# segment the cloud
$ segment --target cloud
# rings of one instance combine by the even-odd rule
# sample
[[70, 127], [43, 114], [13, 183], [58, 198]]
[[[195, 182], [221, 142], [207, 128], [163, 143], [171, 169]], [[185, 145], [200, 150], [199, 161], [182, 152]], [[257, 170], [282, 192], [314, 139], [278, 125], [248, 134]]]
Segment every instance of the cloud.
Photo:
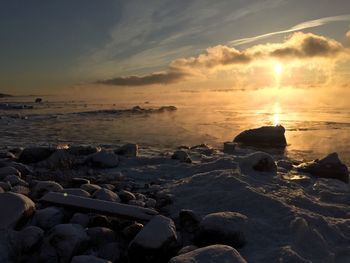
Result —
[[177, 82], [185, 77], [186, 74], [180, 72], [170, 71], [168, 72], [160, 72], [142, 76], [134, 76], [118, 77], [110, 79], [97, 81], [96, 83], [99, 84], [111, 85], [122, 86], [141, 86], [157, 84], [168, 84], [172, 83]]
[[319, 19], [306, 21], [298, 24], [290, 28], [284, 30], [272, 32], [252, 37], [245, 38], [233, 40], [228, 43], [234, 46], [237, 46], [254, 42], [271, 36], [299, 31], [310, 28], [318, 27], [332, 22], [346, 21], [350, 21], [350, 14], [345, 15], [335, 16], [321, 18]]

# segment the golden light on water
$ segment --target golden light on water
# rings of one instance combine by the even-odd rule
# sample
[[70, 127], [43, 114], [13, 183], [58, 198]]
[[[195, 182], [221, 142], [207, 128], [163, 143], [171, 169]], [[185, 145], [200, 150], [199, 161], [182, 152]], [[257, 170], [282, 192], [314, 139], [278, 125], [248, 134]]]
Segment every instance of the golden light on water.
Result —
[[276, 75], [280, 75], [282, 72], [282, 65], [280, 63], [276, 63], [278, 64], [275, 64], [274, 68], [275, 72]]
[[273, 125], [275, 125], [276, 126], [280, 124], [280, 115], [281, 109], [279, 103], [275, 103], [274, 108], [273, 121]]

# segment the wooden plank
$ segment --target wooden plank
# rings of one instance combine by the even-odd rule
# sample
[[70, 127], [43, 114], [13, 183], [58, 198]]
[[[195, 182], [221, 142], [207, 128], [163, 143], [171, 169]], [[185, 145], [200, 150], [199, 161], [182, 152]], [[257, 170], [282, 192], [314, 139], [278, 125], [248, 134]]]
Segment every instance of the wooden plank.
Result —
[[61, 206], [75, 209], [77, 211], [88, 212], [106, 215], [111, 216], [127, 218], [128, 219], [149, 221], [154, 216], [158, 214], [158, 212], [152, 209], [136, 206], [107, 201], [77, 196], [63, 193], [53, 192], [49, 192], [43, 196], [39, 201], [44, 202], [57, 206]]

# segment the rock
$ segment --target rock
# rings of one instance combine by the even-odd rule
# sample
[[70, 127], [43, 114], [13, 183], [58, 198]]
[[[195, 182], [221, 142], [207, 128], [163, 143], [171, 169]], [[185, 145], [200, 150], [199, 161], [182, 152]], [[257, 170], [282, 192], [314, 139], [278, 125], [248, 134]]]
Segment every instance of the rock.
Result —
[[95, 227], [104, 227], [108, 228], [111, 227], [111, 223], [107, 216], [101, 215], [95, 215], [91, 217], [88, 227], [89, 226], [90, 228]]
[[12, 192], [20, 194], [27, 196], [29, 195], [30, 191], [30, 189], [28, 187], [19, 185], [14, 186], [11, 190], [11, 192]]
[[57, 182], [51, 181], [38, 181], [32, 190], [32, 193], [31, 193], [34, 198], [40, 198], [44, 195], [49, 192], [61, 192], [63, 189], [63, 187], [59, 184]]
[[135, 200], [136, 198], [134, 194], [128, 191], [124, 190], [120, 191], [119, 190], [118, 194], [122, 202], [127, 203], [132, 200]]
[[120, 199], [118, 195], [110, 190], [104, 188], [98, 189], [100, 190], [95, 191], [92, 197], [96, 199], [103, 200], [107, 201], [120, 202]]
[[5, 193], [4, 189], [0, 186], [0, 193]]
[[242, 172], [246, 172], [248, 173], [252, 171], [276, 173], [277, 169], [277, 167], [273, 159], [269, 154], [262, 152], [255, 152], [244, 157], [240, 160], [239, 165]]
[[300, 164], [297, 168], [299, 171], [308, 173], [316, 177], [337, 179], [346, 183], [349, 183], [349, 172], [347, 166], [341, 162], [339, 158], [337, 153], [332, 153], [320, 160], [316, 160], [311, 162], [305, 163]]
[[174, 159], [178, 160], [182, 162], [191, 163], [192, 161], [190, 157], [186, 151], [182, 150], [178, 150], [174, 152], [172, 156], [172, 159]]
[[39, 248], [43, 239], [44, 235], [44, 231], [40, 228], [35, 226], [29, 226], [22, 229], [19, 233], [19, 237], [21, 245], [21, 250], [26, 253], [29, 253], [33, 252]]
[[182, 229], [190, 233], [193, 233], [197, 231], [198, 230], [201, 219], [194, 211], [186, 209], [182, 209], [179, 214], [179, 222]]
[[45, 168], [54, 170], [59, 169], [69, 169], [73, 166], [74, 162], [74, 160], [72, 157], [66, 150], [62, 149], [59, 149], [54, 152], [47, 158], [42, 161], [38, 162], [36, 165], [39, 167], [43, 167]]
[[45, 230], [51, 229], [53, 227], [63, 222], [64, 215], [62, 210], [56, 207], [46, 207], [48, 208], [41, 209], [36, 211], [33, 218], [33, 225], [37, 226]]
[[82, 226], [75, 224], [61, 224], [57, 225], [49, 231], [48, 236], [44, 240], [44, 242], [41, 248], [40, 257], [41, 262], [52, 262], [69, 263], [73, 256], [83, 251], [87, 247], [89, 239]]
[[130, 205], [142, 207], [145, 207], [145, 202], [144, 202], [140, 200], [131, 200], [127, 203]]
[[148, 198], [145, 203], [145, 206], [149, 208], [153, 208], [155, 207], [157, 203], [155, 199], [151, 198]]
[[35, 101], [35, 103], [41, 103], [42, 102], [42, 98], [36, 98]]
[[90, 196], [89, 192], [86, 191], [82, 189], [78, 188], [66, 188], [61, 191], [61, 192], [68, 195], [74, 195], [84, 197], [90, 197]]
[[81, 255], [79, 256], [74, 256], [71, 262], [72, 263], [113, 263], [110, 261], [106, 260], [96, 257], [92, 255]]
[[13, 167], [8, 166], [6, 167], [1, 167], [0, 170], [0, 180], [2, 180], [6, 177], [10, 175], [14, 175], [21, 176], [21, 174], [17, 169]]
[[144, 227], [143, 224], [139, 223], [136, 222], [126, 227], [122, 230], [122, 233], [124, 237], [130, 240], [134, 238], [141, 230]]
[[12, 229], [8, 229], [4, 228], [5, 229], [0, 229], [0, 262], [8, 263], [17, 262], [18, 262], [18, 256], [21, 252], [20, 250], [18, 233]]
[[287, 146], [285, 135], [285, 128], [279, 125], [277, 126], [266, 126], [254, 129], [244, 131], [239, 134], [234, 138], [234, 142], [235, 142], [247, 145], [256, 146], [284, 147]]
[[92, 194], [96, 191], [102, 188], [98, 185], [94, 184], [84, 184], [80, 186], [80, 188], [90, 193], [91, 194]]
[[70, 154], [76, 156], [84, 155], [84, 156], [97, 153], [97, 152], [101, 151], [101, 149], [100, 147], [86, 146], [72, 146], [65, 150]]
[[87, 233], [90, 238], [90, 241], [92, 245], [97, 246], [101, 246], [108, 243], [116, 241], [115, 240], [115, 235], [114, 231], [108, 228], [104, 227], [93, 227], [87, 229]]
[[114, 153], [118, 155], [123, 155], [129, 157], [137, 157], [138, 153], [138, 144], [128, 143], [115, 150]]
[[143, 262], [167, 262], [174, 253], [174, 248], [176, 247], [177, 239], [176, 231], [174, 223], [171, 219], [160, 215], [153, 218], [136, 236], [131, 242], [128, 249], [128, 255], [130, 263]]
[[8, 162], [7, 161], [6, 166], [14, 168], [21, 173], [19, 174], [17, 174], [21, 176], [26, 175], [33, 173], [32, 168], [28, 166], [21, 163], [14, 162], [12, 161], [13, 162]]
[[120, 262], [121, 254], [119, 247], [119, 244], [116, 242], [112, 242], [107, 244], [106, 244], [101, 247], [100, 248], [98, 251], [98, 257], [102, 258], [106, 260], [110, 260], [107, 262]]
[[4, 182], [6, 182], [10, 183], [11, 186], [21, 185], [22, 186], [28, 186], [27, 182], [23, 180], [17, 175], [9, 175], [4, 178]]
[[180, 249], [177, 254], [178, 255], [184, 254], [192, 251], [198, 249], [198, 247], [193, 245], [188, 245], [190, 246], [186, 246]]
[[169, 263], [217, 263], [244, 263], [248, 263], [242, 257], [237, 250], [229, 246], [223, 245], [213, 245], [211, 246], [203, 247], [181, 255], [175, 257], [170, 260]]
[[277, 163], [277, 167], [279, 167], [283, 168], [288, 171], [290, 171], [293, 167], [293, 163], [287, 160], [281, 159], [282, 160], [278, 160]]
[[32, 215], [35, 211], [35, 205], [32, 200], [27, 197], [23, 195], [9, 192], [5, 193], [1, 193], [0, 196], [0, 229], [14, 228], [21, 224], [25, 223]]
[[88, 226], [89, 222], [90, 219], [88, 215], [81, 213], [75, 213], [72, 217], [70, 221], [71, 224], [78, 224], [84, 227], [84, 228]]
[[228, 154], [232, 154], [236, 151], [235, 150], [236, 143], [230, 142], [224, 142], [224, 145], [223, 152]]
[[248, 223], [248, 218], [240, 213], [232, 212], [220, 212], [216, 213], [210, 214], [204, 217], [199, 226], [199, 230], [196, 236], [196, 243], [202, 246], [216, 244], [223, 244], [232, 246], [238, 248], [244, 246], [245, 242], [245, 238], [244, 233]]
[[85, 184], [90, 184], [90, 180], [83, 178], [77, 177], [73, 177], [71, 183], [72, 181], [72, 186], [75, 187], [80, 187]]
[[112, 168], [117, 167], [119, 163], [119, 159], [118, 156], [111, 152], [103, 151], [93, 154], [88, 160], [94, 167], [99, 168]]
[[42, 161], [46, 159], [53, 153], [54, 153], [56, 149], [48, 147], [28, 147], [23, 150], [19, 157], [19, 161], [22, 163], [26, 164], [35, 163]]

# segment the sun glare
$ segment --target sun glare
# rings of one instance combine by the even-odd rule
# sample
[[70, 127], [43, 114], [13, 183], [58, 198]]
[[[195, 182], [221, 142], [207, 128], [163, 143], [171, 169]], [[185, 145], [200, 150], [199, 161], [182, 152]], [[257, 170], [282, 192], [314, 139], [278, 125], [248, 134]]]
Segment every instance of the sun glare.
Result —
[[279, 75], [281, 74], [282, 70], [282, 65], [280, 63], [276, 63], [278, 64], [275, 64], [274, 69], [276, 74]]

